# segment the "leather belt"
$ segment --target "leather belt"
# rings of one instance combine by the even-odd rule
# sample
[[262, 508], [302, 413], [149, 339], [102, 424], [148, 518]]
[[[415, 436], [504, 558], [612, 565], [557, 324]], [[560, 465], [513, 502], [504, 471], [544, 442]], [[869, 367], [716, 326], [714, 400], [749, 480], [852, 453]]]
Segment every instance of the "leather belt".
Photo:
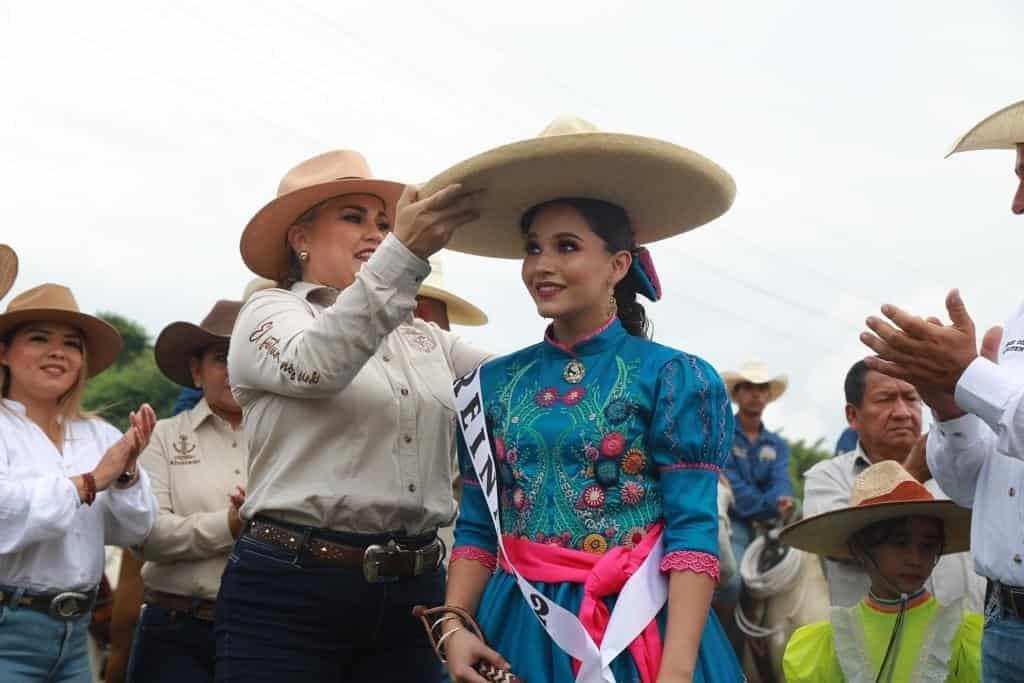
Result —
[[148, 604], [152, 604], [174, 612], [188, 615], [204, 621], [214, 621], [214, 614], [215, 600], [196, 598], [147, 589], [144, 592], [143, 601]]
[[362, 569], [365, 579], [371, 583], [393, 581], [403, 578], [409, 578], [438, 570], [443, 559], [443, 545], [436, 537], [420, 548], [408, 548], [393, 540], [386, 544], [375, 544], [363, 547], [345, 545], [319, 537], [316, 533], [305, 533], [261, 518], [250, 521], [245, 534], [256, 540], [272, 544], [323, 564], [342, 567]]
[[998, 594], [1000, 603], [1003, 609], [1018, 618], [1024, 619], [1024, 588], [1006, 585], [999, 583], [994, 583], [994, 587]]
[[29, 609], [47, 614], [53, 618], [64, 621], [78, 618], [89, 613], [94, 605], [97, 595], [97, 589], [92, 589], [88, 591], [65, 591], [41, 594], [24, 593], [16, 599], [17, 592], [8, 588], [1, 588], [0, 593], [0, 605]]

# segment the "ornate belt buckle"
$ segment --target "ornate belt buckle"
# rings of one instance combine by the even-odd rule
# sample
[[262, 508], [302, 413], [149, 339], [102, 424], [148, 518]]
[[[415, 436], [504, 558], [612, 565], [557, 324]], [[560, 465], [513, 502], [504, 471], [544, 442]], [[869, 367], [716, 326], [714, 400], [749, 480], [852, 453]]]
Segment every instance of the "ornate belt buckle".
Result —
[[380, 571], [383, 558], [391, 555], [394, 551], [393, 547], [376, 544], [367, 547], [364, 552], [363, 563], [363, 574], [367, 582], [372, 583], [394, 582], [398, 580], [398, 577], [392, 576], [381, 576]]
[[88, 607], [89, 600], [89, 596], [83, 593], [70, 591], [58, 594], [51, 600], [48, 612], [51, 617], [62, 620], [68, 620], [83, 615]]

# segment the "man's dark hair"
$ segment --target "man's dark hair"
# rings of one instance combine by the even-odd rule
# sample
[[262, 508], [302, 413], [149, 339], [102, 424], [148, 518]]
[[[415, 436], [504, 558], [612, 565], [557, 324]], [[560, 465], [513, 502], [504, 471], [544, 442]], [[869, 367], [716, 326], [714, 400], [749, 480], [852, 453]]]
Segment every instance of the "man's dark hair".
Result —
[[846, 402], [851, 405], [859, 407], [863, 401], [866, 388], [866, 376], [870, 369], [864, 361], [860, 360], [853, 365], [848, 372], [845, 379], [844, 386]]

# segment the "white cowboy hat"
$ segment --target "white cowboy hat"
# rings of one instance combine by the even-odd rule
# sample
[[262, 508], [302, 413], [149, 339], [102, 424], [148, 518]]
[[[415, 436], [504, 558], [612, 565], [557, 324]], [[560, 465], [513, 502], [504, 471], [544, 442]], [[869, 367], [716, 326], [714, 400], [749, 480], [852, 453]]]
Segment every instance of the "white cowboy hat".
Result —
[[439, 255], [430, 256], [431, 273], [423, 282], [417, 295], [438, 300], [446, 304], [449, 323], [467, 326], [479, 326], [484, 325], [488, 322], [488, 318], [484, 312], [474, 305], [450, 292], [444, 288], [443, 265]]
[[771, 384], [769, 402], [777, 400], [785, 391], [788, 385], [788, 378], [785, 374], [772, 376], [763, 362], [758, 360], [751, 360], [742, 364], [738, 371], [722, 371], [721, 376], [726, 385], [729, 396], [732, 397], [736, 386], [741, 383], [762, 384]]
[[608, 201], [626, 210], [638, 244], [649, 243], [691, 230], [720, 216], [731, 206], [736, 191], [732, 177], [714, 162], [693, 151], [671, 143], [652, 138], [599, 131], [594, 125], [575, 117], [556, 118], [538, 137], [498, 147], [456, 164], [424, 184], [419, 196], [428, 196], [452, 183], [461, 183], [466, 189], [488, 189], [480, 204], [480, 218], [456, 230], [447, 248], [471, 254], [507, 258], [521, 258], [524, 253], [519, 221], [527, 210], [544, 202], [565, 197], [581, 197]]
[[987, 117], [977, 124], [957, 140], [946, 156], [965, 151], [989, 149], [1014, 149], [1017, 144], [1024, 143], [1024, 99], [1003, 108]]
[[12, 287], [18, 272], [18, 258], [16, 252], [9, 246], [5, 244], [0, 244], [0, 298], [4, 297]]
[[788, 545], [820, 555], [843, 559], [854, 559], [848, 544], [850, 535], [877, 522], [904, 517], [932, 517], [942, 520], [944, 529], [943, 554], [965, 552], [970, 546], [971, 511], [948, 500], [938, 500], [897, 462], [885, 460], [868, 467], [854, 479], [849, 506], [809, 517], [786, 527], [780, 534], [780, 541]]

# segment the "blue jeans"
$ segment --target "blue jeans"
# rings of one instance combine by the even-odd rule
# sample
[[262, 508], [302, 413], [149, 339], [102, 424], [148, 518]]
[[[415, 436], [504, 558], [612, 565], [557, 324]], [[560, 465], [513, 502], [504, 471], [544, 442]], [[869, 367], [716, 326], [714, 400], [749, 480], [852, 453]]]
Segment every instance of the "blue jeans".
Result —
[[982, 678], [985, 683], [1015, 683], [1022, 680], [1024, 669], [1024, 620], [1007, 612], [1002, 605], [997, 591], [992, 590], [986, 607], [985, 622], [982, 640]]
[[[245, 534], [238, 539], [225, 569], [216, 606], [216, 682], [333, 683], [433, 683], [440, 680], [441, 666], [420, 622], [411, 615], [414, 604], [437, 605], [444, 602], [445, 575], [443, 570], [389, 583], [366, 583], [361, 570], [323, 565]], [[384, 539], [316, 530], [316, 535], [348, 545], [367, 545]]]
[[127, 674], [127, 683], [173, 683], [181, 681], [192, 683], [210, 683], [214, 681], [215, 653], [214, 624], [183, 613], [172, 611], [158, 605], [146, 604], [142, 610], [132, 645]]
[[61, 621], [36, 610], [0, 605], [0, 680], [4, 683], [93, 683], [87, 648], [87, 630], [91, 617], [91, 612], [73, 620]]
[[725, 606], [735, 605], [739, 600], [742, 584], [740, 568], [744, 552], [753, 540], [753, 530], [749, 521], [739, 519], [734, 517], [730, 517], [731, 529], [731, 545], [736, 563], [736, 572], [729, 580], [715, 591], [713, 599], [715, 604]]

